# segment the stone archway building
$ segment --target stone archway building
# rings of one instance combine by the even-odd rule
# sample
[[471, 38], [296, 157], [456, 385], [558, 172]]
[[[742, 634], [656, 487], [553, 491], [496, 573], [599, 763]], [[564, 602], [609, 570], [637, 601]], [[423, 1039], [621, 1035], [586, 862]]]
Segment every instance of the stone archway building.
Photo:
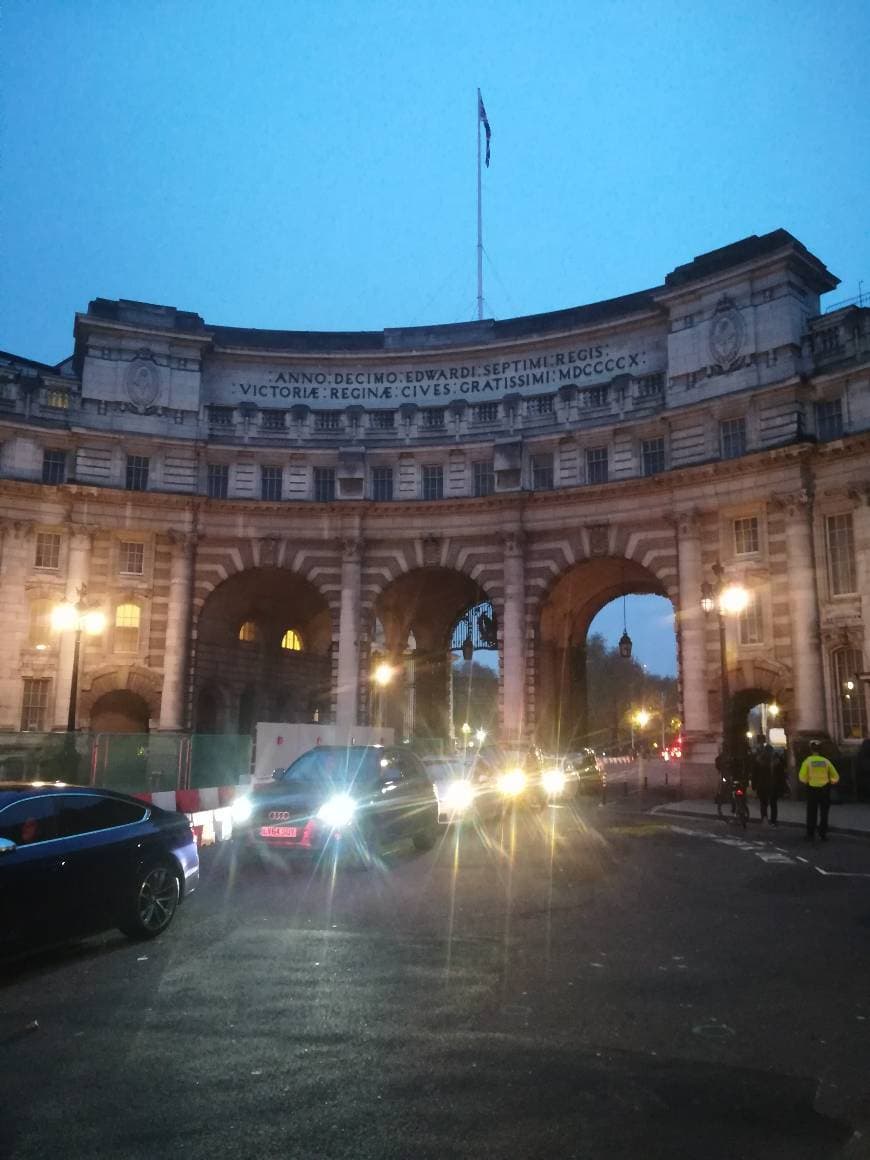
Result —
[[[72, 667], [72, 640], [38, 636], [47, 600], [84, 597], [107, 612], [108, 629], [85, 645], [80, 686], [82, 725], [101, 688], [131, 688], [150, 705], [152, 729], [190, 729], [201, 689], [209, 719], [226, 712], [215, 671], [203, 672], [202, 612], [221, 583], [262, 572], [287, 572], [289, 628], [295, 591], [313, 593], [325, 618], [326, 714], [346, 729], [369, 720], [371, 635], [390, 588], [414, 570], [447, 569], [493, 605], [501, 663], [501, 715], [504, 734], [533, 737], [545, 716], [559, 636], [550, 623], [575, 574], [585, 586], [558, 611], [580, 635], [597, 608], [625, 590], [666, 595], [675, 606], [683, 721], [696, 756], [710, 757], [720, 732], [718, 632], [700, 611], [700, 592], [717, 562], [752, 591], [750, 611], [729, 627], [726, 659], [732, 691], [775, 688], [792, 729], [824, 730], [844, 742], [866, 730], [870, 634], [870, 311], [858, 302], [822, 314], [819, 299], [838, 282], [792, 235], [780, 230], [705, 254], [672, 271], [659, 287], [582, 307], [523, 318], [361, 333], [268, 331], [209, 325], [196, 314], [137, 302], [96, 299], [75, 321], [75, 353], [55, 368], [6, 354], [0, 362], [0, 491], [3, 519], [0, 582], [0, 730], [64, 727]], [[858, 697], [843, 698], [848, 674], [857, 680]]]

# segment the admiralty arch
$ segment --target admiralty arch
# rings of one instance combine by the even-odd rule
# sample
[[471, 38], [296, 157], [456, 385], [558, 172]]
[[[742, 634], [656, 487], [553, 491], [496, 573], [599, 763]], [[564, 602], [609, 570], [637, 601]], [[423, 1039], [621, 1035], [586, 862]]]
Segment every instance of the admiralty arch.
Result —
[[[75, 654], [74, 634], [51, 631], [51, 609], [64, 599], [104, 611], [105, 628], [83, 642], [75, 698], [78, 725], [91, 730], [246, 732], [258, 721], [331, 721], [343, 735], [373, 719], [371, 670], [376, 656], [394, 658], [414, 689], [413, 733], [445, 737], [452, 631], [470, 608], [488, 607], [487, 631], [499, 657], [499, 707], [503, 738], [551, 742], [566, 715], [583, 717], [583, 652], [588, 626], [604, 604], [627, 592], [667, 597], [675, 611], [680, 699], [688, 757], [709, 762], [722, 738], [722, 672], [734, 711], [775, 698], [789, 731], [823, 731], [847, 749], [866, 735], [870, 640], [870, 312], [860, 301], [821, 305], [838, 280], [792, 235], [780, 230], [736, 242], [678, 265], [654, 288], [552, 313], [507, 319], [354, 333], [237, 329], [172, 306], [97, 298], [75, 317], [73, 353], [56, 367], [8, 353], [0, 356], [0, 493], [2, 497], [0, 731], [66, 729]], [[750, 592], [746, 610], [723, 623], [701, 610], [703, 587], [734, 579]]]

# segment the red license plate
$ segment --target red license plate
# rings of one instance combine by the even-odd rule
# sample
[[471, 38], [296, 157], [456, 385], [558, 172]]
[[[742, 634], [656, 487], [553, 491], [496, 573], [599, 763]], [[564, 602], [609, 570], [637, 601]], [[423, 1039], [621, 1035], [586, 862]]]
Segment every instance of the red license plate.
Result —
[[296, 838], [298, 835], [298, 827], [270, 825], [260, 827], [260, 836], [268, 838]]

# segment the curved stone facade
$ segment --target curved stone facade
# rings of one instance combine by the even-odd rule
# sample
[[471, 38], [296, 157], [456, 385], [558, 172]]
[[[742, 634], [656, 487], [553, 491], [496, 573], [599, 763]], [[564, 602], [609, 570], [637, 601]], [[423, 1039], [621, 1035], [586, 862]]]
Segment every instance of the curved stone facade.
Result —
[[124, 696], [150, 727], [238, 729], [257, 719], [333, 720], [346, 729], [372, 720], [370, 669], [375, 651], [401, 661], [392, 724], [409, 729], [399, 710], [414, 687], [416, 733], [445, 734], [449, 637], [458, 616], [482, 599], [492, 603], [500, 655], [502, 732], [546, 741], [583, 729], [582, 651], [589, 623], [603, 605], [626, 591], [659, 593], [675, 607], [683, 717], [688, 739], [707, 754], [721, 730], [719, 629], [699, 610], [700, 591], [717, 561], [754, 594], [750, 612], [727, 628], [727, 669], [736, 705], [777, 698], [792, 730], [823, 730], [844, 741], [866, 731], [866, 674], [870, 667], [870, 311], [854, 304], [820, 315], [819, 296], [838, 284], [822, 264], [784, 230], [738, 242], [678, 267], [656, 288], [588, 306], [519, 319], [364, 333], [264, 331], [213, 325], [175, 308], [97, 299], [75, 321], [75, 353], [56, 368], [7, 355], [0, 358], [0, 489], [3, 504], [0, 729], [65, 726], [72, 670], [72, 642], [46, 632], [50, 604], [81, 591], [108, 614], [107, 632], [85, 644], [78, 709], [84, 724]]

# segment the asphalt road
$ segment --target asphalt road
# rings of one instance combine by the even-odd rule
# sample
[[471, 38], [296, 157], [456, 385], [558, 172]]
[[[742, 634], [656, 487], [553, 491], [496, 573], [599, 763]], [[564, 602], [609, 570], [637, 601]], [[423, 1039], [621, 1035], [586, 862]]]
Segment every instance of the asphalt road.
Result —
[[202, 883], [163, 938], [140, 945], [111, 934], [5, 968], [0, 979], [0, 1154], [7, 1160], [37, 1157], [136, 1160], [160, 1156], [266, 1158], [546, 1157], [811, 1158], [869, 1156], [870, 1124], [870, 845], [852, 838], [806, 847], [799, 832], [750, 830], [747, 837], [723, 825], [670, 819], [591, 804], [520, 817], [515, 824], [447, 834], [433, 853], [395, 851], [383, 869], [310, 874], [236, 867], [228, 844], [204, 853]]

